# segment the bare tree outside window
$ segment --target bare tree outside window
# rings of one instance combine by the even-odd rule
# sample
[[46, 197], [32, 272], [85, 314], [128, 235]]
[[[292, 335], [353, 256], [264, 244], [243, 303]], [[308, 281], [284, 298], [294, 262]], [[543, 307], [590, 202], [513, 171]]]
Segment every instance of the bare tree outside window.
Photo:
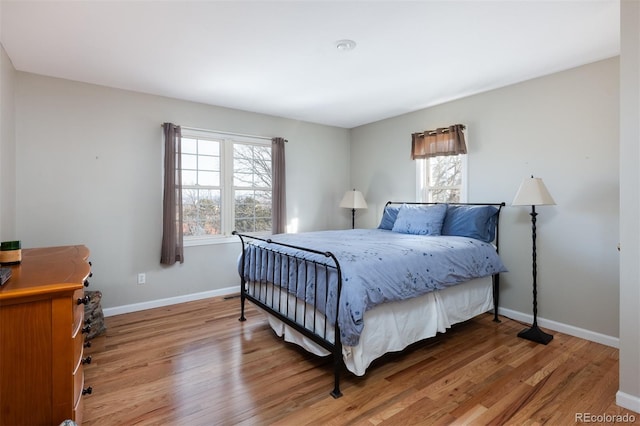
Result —
[[242, 232], [263, 232], [270, 231], [272, 226], [272, 159], [270, 146], [241, 144], [235, 143], [234, 148], [234, 205], [235, 209], [234, 220], [236, 230]]
[[221, 209], [220, 190], [204, 189], [183, 188], [183, 232], [185, 236], [221, 235]]
[[182, 148], [182, 186], [183, 232], [185, 237], [221, 234], [221, 149], [219, 141], [196, 138], [183, 137]]
[[462, 174], [462, 163], [460, 155], [457, 156], [441, 156], [429, 158], [428, 171], [429, 201], [434, 202], [461, 202]]
[[450, 155], [448, 156], [439, 156], [416, 160], [418, 177], [418, 197], [419, 201], [433, 202], [452, 203], [465, 201], [466, 194], [464, 194], [466, 166], [465, 155]]

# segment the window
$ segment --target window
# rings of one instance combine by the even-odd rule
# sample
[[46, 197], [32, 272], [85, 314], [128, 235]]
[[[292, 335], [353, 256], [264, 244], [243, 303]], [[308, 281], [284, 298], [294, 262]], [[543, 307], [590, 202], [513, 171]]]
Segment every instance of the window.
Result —
[[452, 156], [439, 156], [416, 160], [417, 168], [417, 200], [425, 202], [466, 202], [466, 185], [467, 163], [466, 154]]
[[203, 243], [231, 235], [232, 230], [254, 233], [270, 232], [272, 220], [271, 213], [272, 205], [271, 140], [191, 130], [183, 128], [182, 137], [182, 199], [184, 240], [186, 244]]

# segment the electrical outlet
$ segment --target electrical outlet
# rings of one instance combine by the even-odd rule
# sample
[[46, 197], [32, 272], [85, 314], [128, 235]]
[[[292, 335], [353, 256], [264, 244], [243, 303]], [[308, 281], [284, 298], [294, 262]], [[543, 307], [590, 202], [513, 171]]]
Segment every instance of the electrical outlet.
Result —
[[137, 283], [140, 284], [145, 284], [146, 282], [146, 274], [144, 273], [140, 273], [138, 274]]

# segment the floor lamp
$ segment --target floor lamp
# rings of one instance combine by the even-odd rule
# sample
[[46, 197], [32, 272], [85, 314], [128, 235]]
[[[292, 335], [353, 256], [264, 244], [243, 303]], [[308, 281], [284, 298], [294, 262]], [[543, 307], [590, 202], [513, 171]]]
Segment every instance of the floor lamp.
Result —
[[524, 178], [512, 203], [513, 206], [531, 205], [532, 237], [532, 250], [533, 296], [533, 323], [531, 327], [520, 332], [517, 337], [519, 337], [547, 345], [553, 339], [552, 335], [544, 332], [537, 326], [537, 286], [536, 241], [536, 215], [535, 206], [546, 205], [556, 205], [543, 182], [542, 179], [531, 176], [531, 178]]
[[342, 200], [339, 206], [343, 208], [348, 208], [352, 210], [352, 230], [355, 226], [355, 209], [366, 209], [367, 205], [365, 200], [361, 192], [354, 189], [351, 191], [347, 191], [344, 195]]

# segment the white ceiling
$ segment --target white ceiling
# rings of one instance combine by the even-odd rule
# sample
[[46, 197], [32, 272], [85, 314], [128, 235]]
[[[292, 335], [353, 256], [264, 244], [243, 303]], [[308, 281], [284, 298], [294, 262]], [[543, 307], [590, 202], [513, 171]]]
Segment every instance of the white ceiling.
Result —
[[[318, 123], [349, 128], [614, 56], [619, 54], [619, 0], [525, 0], [337, 1], [113, 1], [2, 0], [0, 39], [16, 70]], [[351, 52], [338, 51], [334, 44], [339, 39], [354, 39], [358, 46]]]

